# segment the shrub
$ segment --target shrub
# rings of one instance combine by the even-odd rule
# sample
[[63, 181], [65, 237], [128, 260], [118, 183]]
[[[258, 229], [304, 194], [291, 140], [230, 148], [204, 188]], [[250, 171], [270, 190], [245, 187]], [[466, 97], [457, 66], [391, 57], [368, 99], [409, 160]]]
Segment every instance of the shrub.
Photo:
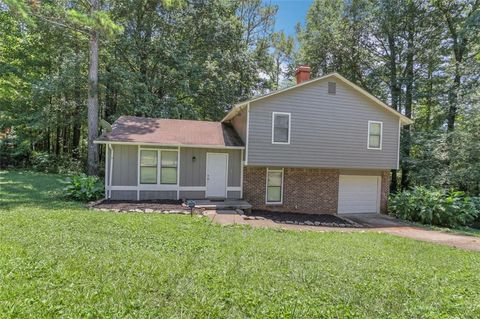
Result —
[[64, 182], [66, 185], [64, 189], [66, 196], [75, 200], [82, 201], [89, 201], [96, 200], [102, 197], [104, 193], [104, 189], [103, 184], [97, 177], [91, 176], [87, 176], [84, 174], [80, 174], [66, 179]]
[[55, 155], [44, 152], [33, 152], [31, 158], [31, 162], [32, 168], [38, 171], [43, 172], [56, 173], [57, 171], [57, 159]]
[[450, 227], [464, 226], [469, 224], [479, 215], [480, 201], [476, 198], [465, 196], [465, 192], [421, 187], [416, 187], [409, 191], [405, 191], [391, 196], [389, 200], [389, 207], [390, 211], [393, 215], [402, 219], [418, 222], [425, 224]]
[[28, 141], [21, 141], [14, 136], [7, 136], [4, 140], [0, 139], [0, 167], [4, 167], [15, 166], [17, 167], [24, 166], [28, 163], [29, 158], [31, 154], [30, 149], [30, 145]]
[[58, 156], [44, 152], [33, 152], [31, 158], [31, 162], [32, 168], [38, 171], [51, 173], [70, 174], [76, 174], [82, 171], [83, 166], [81, 161], [70, 157], [66, 157]]

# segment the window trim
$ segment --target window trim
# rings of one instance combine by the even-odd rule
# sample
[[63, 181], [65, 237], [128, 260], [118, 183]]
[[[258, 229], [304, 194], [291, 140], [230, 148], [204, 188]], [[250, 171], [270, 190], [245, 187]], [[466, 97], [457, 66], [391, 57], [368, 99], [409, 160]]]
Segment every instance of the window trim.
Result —
[[[165, 168], [175, 168], [176, 170], [175, 179], [176, 177], [176, 182], [174, 183], [162, 183], [161, 179], [159, 181], [161, 185], [177, 185], [178, 183], [178, 152], [175, 150], [171, 151], [167, 150], [161, 150], [159, 151], [160, 155], [159, 165], [160, 173], [160, 178], [164, 177], [162, 175], [162, 169]], [[176, 164], [176, 166], [175, 167], [171, 166], [162, 166], [162, 152], [173, 152], [177, 153]]]
[[[284, 180], [284, 168], [278, 169], [273, 169], [267, 168], [266, 176], [266, 180], [265, 199], [265, 204], [268, 205], [281, 205], [283, 204]], [[280, 201], [278, 202], [269, 202], [268, 199], [268, 186], [269, 188], [268, 181], [268, 177], [270, 172], [281, 172], [282, 180], [281, 184]]]
[[[288, 145], [290, 144], [291, 130], [291, 113], [285, 112], [272, 112], [271, 132], [271, 140], [272, 144], [281, 144]], [[275, 124], [274, 120], [276, 115], [287, 115], [288, 117], [288, 137], [287, 142], [275, 142], [274, 139], [274, 124]]]
[[[178, 149], [169, 149], [157, 148], [139, 147], [138, 150], [138, 164], [137, 162], [138, 186], [142, 185], [163, 186], [179, 186], [179, 165], [180, 153]], [[157, 183], [142, 183], [140, 174], [141, 168], [141, 151], [148, 150], [157, 152]], [[161, 151], [169, 151], [177, 153], [177, 167], [176, 165], [177, 173], [177, 179], [176, 183], [161, 183]]]
[[[159, 160], [159, 153], [157, 149], [147, 148], [143, 148], [139, 150], [138, 163], [138, 174], [139, 174], [138, 178], [140, 186], [141, 185], [158, 185], [159, 183], [159, 172], [158, 168]], [[156, 151], [156, 166], [155, 164], [156, 172], [156, 182], [154, 183], [142, 183], [141, 178], [141, 167], [142, 169], [141, 160], [141, 155], [142, 151]], [[153, 166], [143, 166], [146, 167], [155, 167]]]
[[[379, 121], [369, 120], [368, 123], [367, 143], [367, 149], [372, 150], [382, 150], [383, 138], [383, 122]], [[370, 130], [371, 124], [380, 124], [380, 140], [379, 147], [371, 147], [370, 144]]]

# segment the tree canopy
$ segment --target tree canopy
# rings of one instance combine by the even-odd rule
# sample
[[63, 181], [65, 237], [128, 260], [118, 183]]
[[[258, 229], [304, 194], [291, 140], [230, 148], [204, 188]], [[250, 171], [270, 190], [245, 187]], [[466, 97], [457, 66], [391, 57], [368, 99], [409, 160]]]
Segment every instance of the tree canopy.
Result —
[[152, 0], [130, 1], [120, 0], [36, 1], [6, 0], [0, 7], [0, 132], [10, 132], [0, 135], [0, 159], [2, 165], [39, 165], [44, 162], [66, 163], [85, 169], [92, 137], [99, 134], [98, 121], [103, 120], [111, 123], [122, 115], [208, 120], [219, 120], [237, 101], [290, 84], [295, 67], [300, 64], [311, 65], [314, 77], [337, 71], [416, 121], [402, 130], [401, 168], [392, 172], [392, 190], [419, 185], [453, 187], [475, 194], [480, 194], [480, 112], [479, 108], [480, 46], [480, 12], [478, 0], [352, 0], [314, 0], [307, 14], [304, 27], [298, 26], [295, 38], [274, 30], [277, 6], [261, 0]]

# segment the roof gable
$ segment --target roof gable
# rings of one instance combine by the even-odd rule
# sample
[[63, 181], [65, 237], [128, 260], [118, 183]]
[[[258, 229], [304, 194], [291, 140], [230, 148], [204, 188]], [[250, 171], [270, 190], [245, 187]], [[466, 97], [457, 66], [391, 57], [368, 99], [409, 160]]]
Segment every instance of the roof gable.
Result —
[[324, 76], [300, 83], [300, 84], [289, 87], [279, 90], [271, 92], [267, 94], [258, 96], [253, 98], [236, 104], [230, 111], [222, 120], [222, 122], [227, 121], [231, 119], [244, 107], [249, 103], [268, 98], [272, 96], [302, 87], [322, 80], [326, 80], [331, 78], [335, 78], [339, 80], [343, 83], [357, 91], [367, 98], [374, 102], [374, 104], [399, 117], [403, 125], [413, 124], [413, 121], [409, 118], [395, 110], [368, 92], [362, 88], [337, 73], [332, 73]]

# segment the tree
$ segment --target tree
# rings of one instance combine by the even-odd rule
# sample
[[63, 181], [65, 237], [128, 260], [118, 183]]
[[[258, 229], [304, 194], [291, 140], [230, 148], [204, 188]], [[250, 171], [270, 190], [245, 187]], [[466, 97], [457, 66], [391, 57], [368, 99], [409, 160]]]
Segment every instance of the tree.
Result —
[[450, 47], [452, 54], [450, 61], [453, 70], [452, 73], [453, 78], [448, 91], [448, 100], [449, 104], [447, 120], [447, 127], [449, 132], [454, 131], [458, 107], [458, 93], [461, 87], [462, 78], [465, 74], [464, 66], [465, 60], [473, 58], [479, 52], [471, 54], [472, 46], [478, 45], [480, 38], [478, 23], [480, 12], [479, 8], [480, 4], [480, 0], [461, 0], [455, 1], [435, 0], [434, 4], [446, 24], [446, 29], [450, 43]]
[[91, 175], [98, 175], [98, 146], [92, 142], [98, 135], [98, 118], [99, 114], [98, 95], [98, 38], [100, 33], [112, 34], [122, 29], [115, 25], [106, 12], [100, 10], [100, 4], [99, 0], [83, 1], [74, 2], [68, 1], [58, 1], [50, 3], [25, 2], [21, 0], [8, 0], [7, 4], [10, 8], [18, 13], [29, 23], [33, 23], [37, 20], [50, 23], [53, 27], [60, 27], [64, 29], [83, 34], [87, 36], [89, 40], [88, 95], [88, 141], [87, 172]]
[[270, 79], [272, 84], [272, 88], [277, 89], [281, 86], [281, 80], [292, 76], [293, 70], [294, 38], [290, 36], [286, 36], [284, 32], [277, 32], [273, 34], [271, 39], [272, 43], [272, 53], [270, 54], [271, 60], [271, 67], [267, 69], [267, 73]]

